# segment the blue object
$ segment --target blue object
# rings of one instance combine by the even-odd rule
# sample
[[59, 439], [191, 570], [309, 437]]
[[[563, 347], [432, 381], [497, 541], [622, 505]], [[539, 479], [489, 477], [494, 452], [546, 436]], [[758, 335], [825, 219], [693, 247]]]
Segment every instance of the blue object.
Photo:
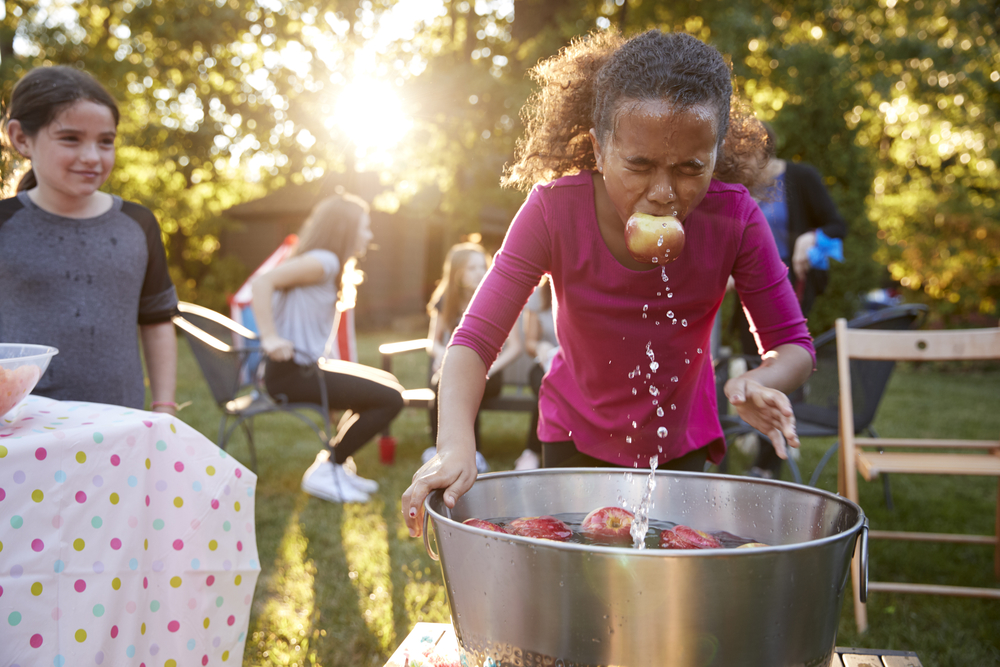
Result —
[[839, 262], [844, 262], [842, 239], [828, 237], [821, 229], [816, 229], [816, 244], [809, 250], [808, 255], [809, 260], [812, 267], [823, 270], [829, 270], [829, 260], [833, 259]]

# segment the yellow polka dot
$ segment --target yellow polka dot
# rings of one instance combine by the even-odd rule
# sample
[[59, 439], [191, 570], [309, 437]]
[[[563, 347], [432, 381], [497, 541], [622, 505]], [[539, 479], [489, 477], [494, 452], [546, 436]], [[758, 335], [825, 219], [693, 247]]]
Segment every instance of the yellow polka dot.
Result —
[[227, 650], [228, 651], [224, 651], [222, 655], [222, 659], [224, 662], [228, 660], [229, 655], [229, 651]]
[[3, 544], [1, 540], [0, 542], [0, 552], [2, 552], [3, 548]]
[[77, 642], [82, 643], [87, 639], [87, 632], [83, 629], [78, 629], [74, 635]]
[[183, 498], [178, 496], [174, 499], [173, 504], [178, 508], [182, 507], [184, 503]]
[[169, 427], [172, 432], [176, 434], [176, 428], [174, 424], [172, 423], [170, 423]]
[[145, 461], [145, 467], [149, 470], [151, 466], [151, 462], [149, 458], [148, 457]]
[[8, 452], [8, 449], [4, 446], [0, 446], [0, 458], [5, 458]]
[[178, 576], [173, 576], [170, 581], [170, 585], [175, 588], [179, 587], [182, 583], [182, 579]]
[[31, 497], [34, 502], [39, 503], [44, 499], [44, 494], [41, 490], [37, 489], [32, 492]]
[[212, 551], [216, 550], [218, 545], [217, 541], [213, 539], [213, 540], [210, 541], [208, 545], [210, 550]]
[[237, 586], [241, 584], [242, 577], [240, 576], [242, 575], [236, 575], [235, 579], [235, 583]]
[[203, 622], [203, 626], [206, 630], [209, 627], [210, 623], [210, 619], [207, 617], [206, 617]]
[[[171, 660], [167, 660], [164, 664], [164, 667], [176, 667], [176, 661], [172, 659], [169, 659]], [[171, 425], [172, 429], [173, 425]]]
[[85, 548], [85, 541], [81, 538], [77, 538], [73, 543], [74, 550], [81, 551]]
[[121, 582], [120, 578], [116, 577], [115, 577], [112, 582], [112, 586], [115, 591], [119, 590], [121, 586]]
[[144, 550], [148, 550], [148, 538], [144, 540]]
[[118, 494], [113, 492], [110, 496], [110, 501], [113, 505], [117, 505], [119, 501], [119, 496]]
[[241, 507], [239, 502], [238, 501], [234, 503], [234, 505], [235, 511], [239, 512]]
[[215, 470], [214, 466], [207, 466], [206, 471], [209, 476], [213, 476], [215, 474]]
[[144, 635], [146, 630], [146, 624], [142, 622], [140, 630], [141, 635]]
[[42, 593], [43, 585], [39, 582], [34, 582], [31, 587], [31, 592], [34, 596], [38, 596]]
[[85, 453], [86, 452], [81, 451], [79, 453], [78, 451], [75, 457], [77, 462], [82, 464], [86, 461], [87, 457]]

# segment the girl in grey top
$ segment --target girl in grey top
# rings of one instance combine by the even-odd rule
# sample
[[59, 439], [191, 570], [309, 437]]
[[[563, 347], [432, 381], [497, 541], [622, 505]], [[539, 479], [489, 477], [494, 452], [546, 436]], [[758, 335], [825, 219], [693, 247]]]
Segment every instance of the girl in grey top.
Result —
[[290, 256], [273, 269], [255, 278], [252, 283], [253, 308], [259, 331], [262, 350], [266, 355], [264, 382], [271, 396], [285, 396], [289, 401], [322, 403], [319, 380], [325, 384], [330, 412], [344, 410], [336, 435], [304, 474], [301, 486], [307, 493], [332, 502], [367, 502], [378, 489], [377, 482], [357, 476], [351, 455], [389, 424], [403, 407], [402, 388], [394, 376], [379, 369], [325, 357], [336, 331], [339, 286], [341, 301], [352, 300], [356, 279], [351, 276], [355, 259], [363, 255], [372, 238], [367, 203], [351, 195], [339, 194], [318, 203], [300, 230], [298, 240]]

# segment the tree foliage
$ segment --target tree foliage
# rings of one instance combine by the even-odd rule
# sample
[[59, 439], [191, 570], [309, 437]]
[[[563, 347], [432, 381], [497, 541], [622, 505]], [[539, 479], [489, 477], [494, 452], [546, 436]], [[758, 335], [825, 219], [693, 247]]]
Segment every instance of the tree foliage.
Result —
[[[8, 0], [0, 28], [0, 74], [6, 90], [29, 68], [48, 63], [74, 64], [92, 71], [123, 102], [119, 162], [109, 189], [153, 208], [164, 226], [174, 277], [185, 297], [211, 303], [233, 288], [243, 269], [217, 261], [222, 210], [288, 183], [309, 181], [333, 170], [377, 169], [390, 190], [375, 205], [439, 217], [453, 233], [478, 231], [486, 209], [510, 216], [522, 195], [499, 189], [498, 178], [521, 130], [519, 110], [532, 89], [525, 71], [577, 35], [615, 25], [629, 34], [652, 27], [687, 31], [711, 42], [731, 58], [737, 86], [759, 115], [776, 125], [781, 156], [810, 162], [820, 170], [851, 229], [845, 264], [833, 267], [831, 286], [811, 315], [814, 331], [828, 327], [836, 316], [851, 314], [865, 291], [891, 280], [931, 303], [940, 315], [996, 314], [1000, 295], [997, 144], [1000, 85], [999, 8], [988, 0], [741, 0], [737, 2], [622, 0], [442, 0], [410, 28], [385, 36], [402, 9], [418, 4], [376, 0], [210, 0], [76, 2]], [[358, 73], [390, 83], [402, 99], [414, 126], [392, 153], [379, 157], [356, 152], [357, 136], [332, 121], [340, 97]], [[10, 164], [0, 163], [9, 186]]]

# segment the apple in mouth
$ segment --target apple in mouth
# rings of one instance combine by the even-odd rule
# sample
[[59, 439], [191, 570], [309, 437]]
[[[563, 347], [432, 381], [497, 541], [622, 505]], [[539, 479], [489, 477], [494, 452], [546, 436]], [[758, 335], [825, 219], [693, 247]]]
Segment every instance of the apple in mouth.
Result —
[[476, 518], [470, 518], [463, 521], [463, 524], [482, 529], [495, 532], [504, 533], [508, 532], [501, 526], [491, 522]]
[[661, 548], [670, 549], [700, 549], [721, 548], [722, 544], [714, 537], [702, 531], [678, 524], [674, 529], [667, 529], [661, 532], [659, 544]]
[[625, 227], [625, 240], [628, 251], [635, 260], [642, 263], [665, 264], [676, 260], [683, 250], [685, 243], [685, 231], [679, 220], [673, 216], [655, 216], [643, 213], [635, 213], [627, 221]]
[[582, 532], [588, 537], [596, 541], [609, 542], [627, 541], [631, 539], [630, 531], [634, 516], [632, 512], [620, 507], [609, 506], [596, 509], [590, 512], [584, 519], [581, 526]]
[[563, 521], [551, 516], [538, 516], [534, 517], [523, 517], [510, 522], [507, 526], [509, 532], [519, 536], [558, 541], [567, 541], [572, 535], [572, 531]]

